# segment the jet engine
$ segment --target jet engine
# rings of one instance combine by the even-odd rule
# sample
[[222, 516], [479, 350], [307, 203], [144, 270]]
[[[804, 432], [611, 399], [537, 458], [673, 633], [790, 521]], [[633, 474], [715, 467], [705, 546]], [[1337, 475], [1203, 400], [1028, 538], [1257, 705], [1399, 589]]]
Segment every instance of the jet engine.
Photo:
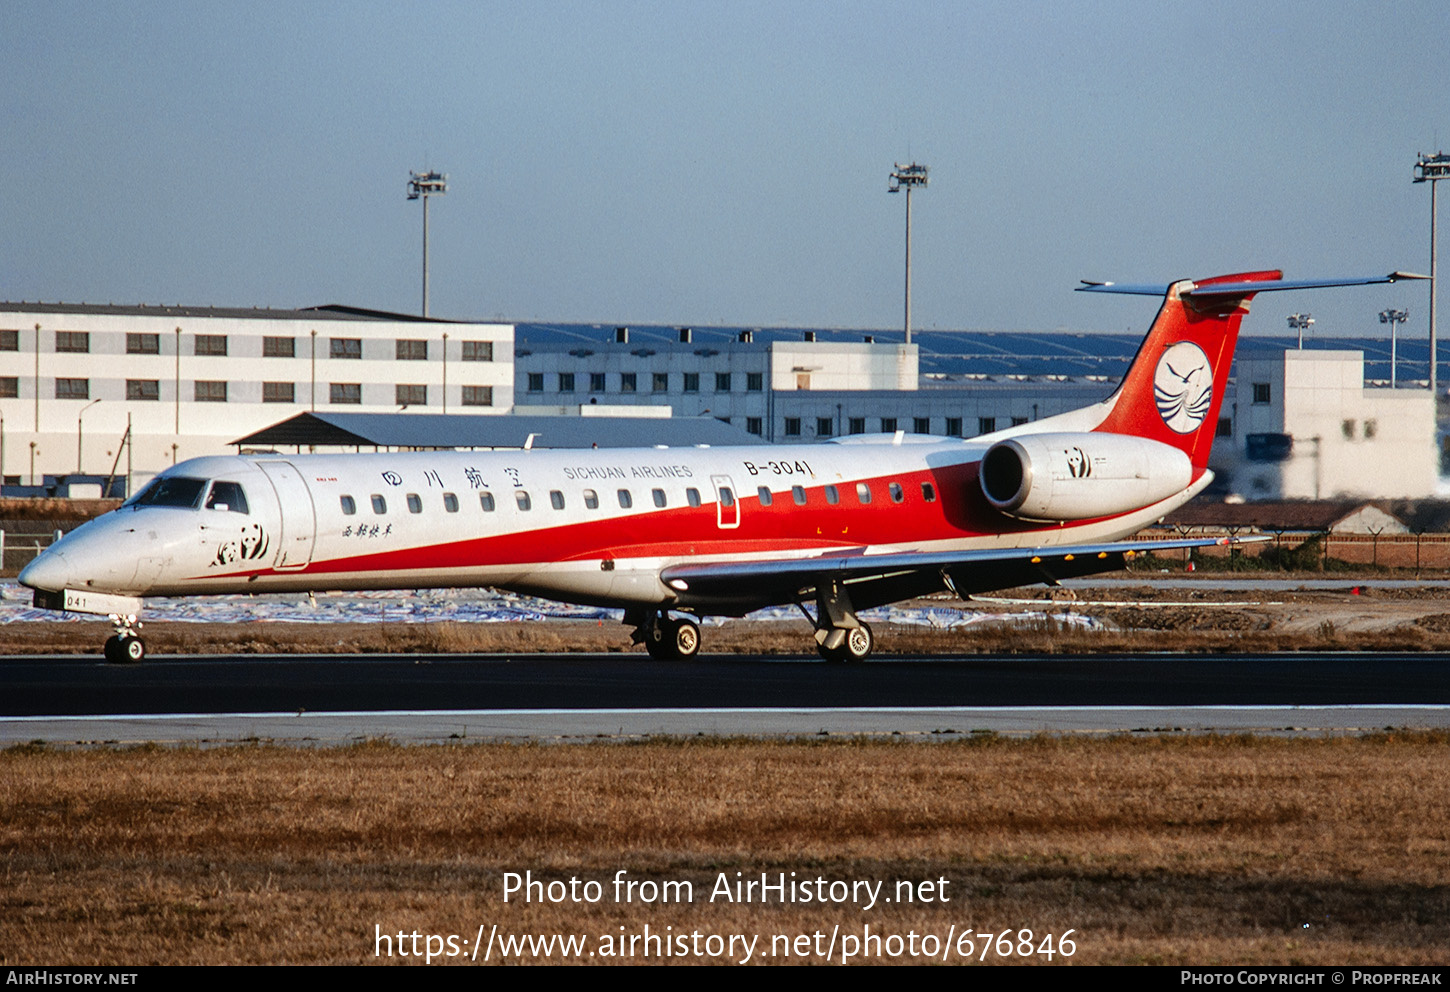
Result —
[[1149, 506], [1187, 488], [1192, 478], [1192, 466], [1186, 452], [1160, 442], [1133, 436], [1104, 433], [1049, 433], [1012, 438], [995, 443], [982, 458], [979, 475], [981, 490], [990, 504], [1002, 512], [1024, 520], [1059, 522], [1112, 516]]

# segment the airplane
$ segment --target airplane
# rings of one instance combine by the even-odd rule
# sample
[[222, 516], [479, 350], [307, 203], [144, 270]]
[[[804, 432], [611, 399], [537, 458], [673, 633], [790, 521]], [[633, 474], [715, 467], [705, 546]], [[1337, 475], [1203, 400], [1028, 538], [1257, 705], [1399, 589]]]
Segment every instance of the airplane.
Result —
[[73, 530], [19, 573], [40, 608], [109, 615], [116, 629], [103, 650], [108, 661], [140, 661], [147, 653], [136, 622], [146, 596], [490, 586], [559, 601], [618, 608], [652, 658], [689, 659], [700, 651], [702, 616], [740, 617], [762, 607], [795, 603], [812, 623], [817, 650], [827, 661], [862, 661], [874, 650], [874, 636], [861, 611], [943, 590], [959, 596], [1116, 570], [1143, 553], [1227, 543], [1224, 539], [1122, 540], [1192, 499], [1214, 478], [1207, 465], [1242, 318], [1259, 292], [1393, 282], [1413, 275], [1289, 282], [1271, 269], [1151, 286], [1085, 282], [1079, 291], [1162, 296], [1160, 309], [1122, 381], [1108, 398], [1090, 406], [970, 439], [903, 434], [857, 435], [807, 445], [573, 450], [454, 451], [200, 457], [170, 467], [120, 507]]

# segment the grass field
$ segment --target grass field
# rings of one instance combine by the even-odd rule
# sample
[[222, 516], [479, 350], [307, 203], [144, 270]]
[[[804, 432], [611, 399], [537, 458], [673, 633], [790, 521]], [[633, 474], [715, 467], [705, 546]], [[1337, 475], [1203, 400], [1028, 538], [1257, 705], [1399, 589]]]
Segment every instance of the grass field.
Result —
[[[1028, 612], [1042, 619], [948, 629], [876, 623], [876, 651], [881, 654], [1086, 653], [1119, 651], [1260, 652], [1319, 650], [1450, 651], [1450, 588], [1376, 587], [1371, 577], [1354, 590], [1315, 588], [1315, 577], [1305, 575], [1302, 588], [1256, 590], [1162, 587], [1151, 584], [1080, 589], [1069, 596], [1037, 588], [1006, 591], [1007, 603], [991, 600], [965, 604], [965, 608], [995, 615]], [[150, 654], [323, 653], [496, 653], [640, 651], [621, 623], [551, 619], [542, 623], [433, 622], [429, 623], [154, 622], [145, 624], [144, 634]], [[703, 651], [707, 654], [812, 654], [811, 626], [801, 618], [781, 621], [729, 621], [703, 628]], [[0, 653], [98, 653], [111, 628], [107, 621], [28, 621], [0, 624]], [[1102, 620], [1101, 629], [1087, 630], [1058, 622], [1067, 613]], [[920, 605], [963, 607], [956, 599], [923, 600]]]
[[[822, 950], [835, 934], [834, 961], [852, 936], [892, 937], [866, 959], [913, 961], [907, 938], [1011, 931], [1007, 956], [994, 943], [986, 961], [1049, 963], [1041, 940], [1070, 931], [1076, 953], [1051, 963], [1446, 963], [1450, 958], [1450, 735], [1411, 733], [1335, 739], [1203, 738], [974, 740], [957, 743], [694, 741], [534, 746], [486, 744], [409, 748], [376, 743], [335, 750], [243, 748], [57, 751], [35, 746], [0, 751], [0, 964], [123, 963], [399, 962], [397, 934], [454, 935], [472, 942], [483, 933], [587, 935], [583, 959], [643, 930], [695, 936], [706, 961], [743, 958], [743, 944], [712, 958], [705, 937], [758, 935], [753, 962], [820, 961], [793, 937]], [[776, 877], [886, 883], [909, 882], [919, 901], [864, 904], [709, 901], [715, 884]], [[600, 882], [598, 902], [503, 901], [509, 871], [546, 881]], [[619, 903], [612, 882], [621, 869], [628, 881], [693, 884], [692, 901]], [[580, 960], [556, 951], [511, 957], [514, 961]], [[379, 934], [393, 935], [393, 958], [375, 956]]]

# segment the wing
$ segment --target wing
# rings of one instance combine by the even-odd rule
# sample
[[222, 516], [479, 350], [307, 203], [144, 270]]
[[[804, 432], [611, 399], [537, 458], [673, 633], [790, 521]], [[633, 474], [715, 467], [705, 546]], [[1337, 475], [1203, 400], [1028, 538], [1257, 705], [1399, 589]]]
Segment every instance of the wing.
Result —
[[818, 586], [834, 582], [847, 586], [855, 609], [866, 609], [946, 589], [960, 596], [1083, 576], [1121, 569], [1134, 557], [1158, 551], [1249, 543], [1268, 538], [1206, 538], [1145, 541], [1110, 542], [1090, 545], [872, 554], [861, 551], [803, 559], [775, 560], [745, 560], [672, 565], [662, 570], [661, 579], [679, 595], [679, 607], [738, 616], [763, 606], [811, 600]]

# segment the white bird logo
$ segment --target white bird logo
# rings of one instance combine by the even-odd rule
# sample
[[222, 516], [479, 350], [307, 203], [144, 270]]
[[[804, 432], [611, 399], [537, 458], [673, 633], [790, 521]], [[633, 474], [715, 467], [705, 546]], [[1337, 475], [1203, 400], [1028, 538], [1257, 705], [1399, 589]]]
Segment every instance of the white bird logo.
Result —
[[1205, 353], [1192, 342], [1180, 341], [1165, 350], [1159, 359], [1154, 380], [1154, 395], [1157, 408], [1166, 425], [1176, 433], [1187, 434], [1197, 429], [1202, 423], [1212, 404], [1214, 382], [1211, 366]]

